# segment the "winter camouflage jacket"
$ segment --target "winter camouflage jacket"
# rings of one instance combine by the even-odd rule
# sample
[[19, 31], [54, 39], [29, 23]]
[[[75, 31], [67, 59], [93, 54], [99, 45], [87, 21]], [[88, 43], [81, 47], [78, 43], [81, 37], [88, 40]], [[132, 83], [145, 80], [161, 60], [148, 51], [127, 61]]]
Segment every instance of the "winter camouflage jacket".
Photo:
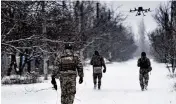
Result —
[[59, 76], [66, 76], [73, 75], [77, 75], [77, 72], [79, 77], [83, 77], [84, 75], [83, 70], [83, 66], [80, 60], [80, 57], [75, 55], [64, 54], [61, 56], [56, 58], [55, 62], [55, 66], [53, 72], [53, 74], [52, 74], [54, 77], [58, 75]]
[[94, 55], [93, 56], [90, 63], [92, 65], [95, 67], [101, 67], [105, 65], [105, 64], [104, 60], [102, 56]]
[[141, 57], [143, 58], [139, 58], [137, 64], [138, 67], [140, 67], [140, 73], [144, 73], [149, 71], [148, 70], [151, 66], [150, 60], [146, 57]]
[[106, 71], [106, 67], [103, 57], [99, 55], [93, 55], [92, 60], [91, 58], [90, 64], [93, 65], [93, 73], [102, 73], [102, 65]]

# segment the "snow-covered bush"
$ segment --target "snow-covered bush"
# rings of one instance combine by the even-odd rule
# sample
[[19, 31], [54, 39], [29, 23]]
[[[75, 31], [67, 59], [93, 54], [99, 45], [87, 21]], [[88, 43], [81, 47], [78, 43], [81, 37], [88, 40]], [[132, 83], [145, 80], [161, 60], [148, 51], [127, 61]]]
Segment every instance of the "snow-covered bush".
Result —
[[174, 82], [173, 83], [173, 88], [176, 92], [176, 74], [170, 74], [168, 75], [167, 75], [170, 80], [171, 78]]
[[39, 74], [35, 72], [30, 72], [32, 73], [27, 73], [23, 75], [19, 76], [21, 75], [17, 75], [5, 76], [1, 81], [2, 84], [24, 84], [39, 83], [43, 81], [41, 80]]
[[176, 90], [176, 74], [174, 74], [174, 80], [175, 82], [174, 87], [175, 92]]

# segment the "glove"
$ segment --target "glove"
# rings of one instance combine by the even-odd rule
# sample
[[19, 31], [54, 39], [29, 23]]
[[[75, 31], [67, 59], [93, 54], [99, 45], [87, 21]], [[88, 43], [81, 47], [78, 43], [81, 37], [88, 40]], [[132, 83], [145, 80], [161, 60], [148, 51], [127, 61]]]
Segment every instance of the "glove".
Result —
[[79, 82], [79, 84], [82, 84], [83, 82], [83, 77], [80, 77]]
[[51, 83], [54, 85], [56, 84], [56, 82], [55, 78], [52, 77]]
[[54, 83], [53, 87], [57, 92], [57, 85], [55, 84]]
[[51, 83], [52, 83], [54, 89], [57, 90], [57, 84], [55, 78], [52, 77]]
[[103, 73], [106, 73], [106, 69], [105, 70], [104, 68]]

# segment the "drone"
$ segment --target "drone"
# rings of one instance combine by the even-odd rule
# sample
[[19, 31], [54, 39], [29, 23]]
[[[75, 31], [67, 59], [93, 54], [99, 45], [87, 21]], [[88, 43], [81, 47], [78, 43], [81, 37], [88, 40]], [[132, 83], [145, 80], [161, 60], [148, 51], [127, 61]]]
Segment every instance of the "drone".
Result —
[[146, 12], [144, 13], [151, 12], [150, 8], [148, 9], [143, 9], [143, 7], [138, 7], [138, 9], [134, 8], [134, 10], [131, 10], [130, 8], [130, 12], [134, 12], [137, 11], [136, 16], [140, 16], [142, 11], [143, 15], [143, 16], [147, 16], [143, 13]]

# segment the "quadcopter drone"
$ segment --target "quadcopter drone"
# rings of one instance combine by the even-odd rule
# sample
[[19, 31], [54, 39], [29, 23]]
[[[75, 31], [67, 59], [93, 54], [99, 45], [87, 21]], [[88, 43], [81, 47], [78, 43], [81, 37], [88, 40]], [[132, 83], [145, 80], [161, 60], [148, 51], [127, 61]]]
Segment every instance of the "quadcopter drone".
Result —
[[143, 13], [146, 12], [144, 13], [151, 12], [150, 8], [148, 9], [143, 9], [143, 7], [138, 7], [138, 9], [134, 8], [134, 10], [131, 10], [130, 8], [130, 12], [134, 12], [137, 11], [136, 16], [140, 16], [142, 11], [143, 15], [143, 16], [147, 16]]

